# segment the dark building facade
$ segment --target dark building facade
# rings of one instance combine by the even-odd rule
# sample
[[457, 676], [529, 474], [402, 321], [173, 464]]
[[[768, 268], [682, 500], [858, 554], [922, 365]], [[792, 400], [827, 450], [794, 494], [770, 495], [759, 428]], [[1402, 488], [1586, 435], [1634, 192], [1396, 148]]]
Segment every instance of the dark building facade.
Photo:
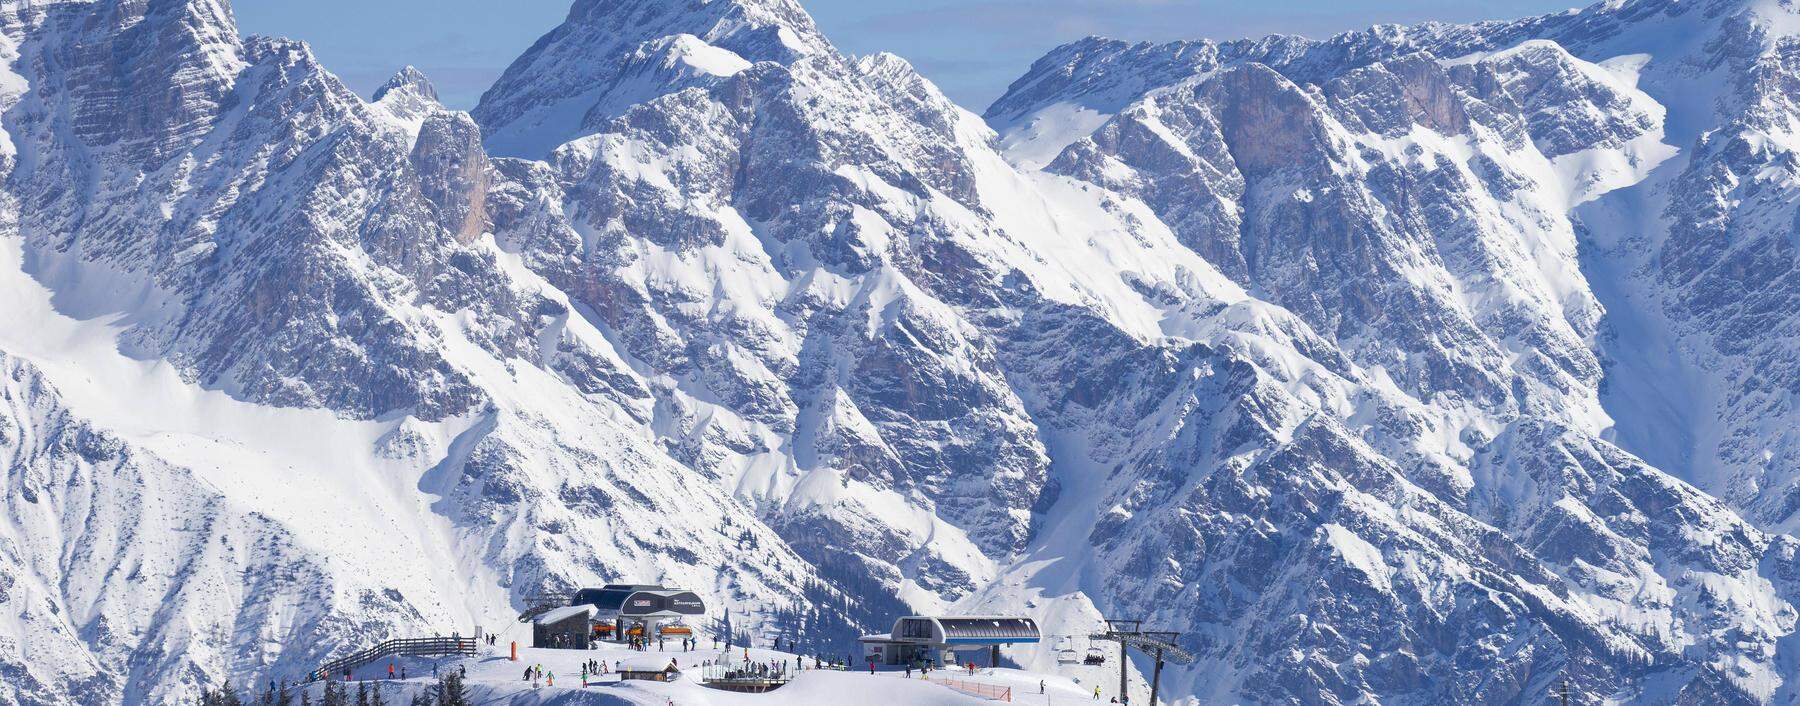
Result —
[[592, 632], [592, 622], [597, 610], [587, 604], [561, 608], [547, 612], [536, 619], [533, 626], [533, 646], [540, 648], [589, 649]]

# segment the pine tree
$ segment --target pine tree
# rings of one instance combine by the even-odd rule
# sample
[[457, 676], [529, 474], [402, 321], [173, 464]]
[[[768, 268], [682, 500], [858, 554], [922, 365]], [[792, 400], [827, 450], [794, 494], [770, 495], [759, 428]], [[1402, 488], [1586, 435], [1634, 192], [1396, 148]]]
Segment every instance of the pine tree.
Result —
[[369, 706], [387, 706], [382, 693], [382, 687], [380, 683], [376, 683], [372, 690]]
[[284, 677], [281, 681], [275, 695], [275, 702], [276, 706], [293, 706], [293, 698], [287, 681]]
[[341, 682], [333, 680], [327, 680], [322, 697], [321, 706], [349, 706], [347, 691]]
[[473, 706], [465, 695], [463, 680], [460, 674], [455, 671], [450, 671], [440, 678], [437, 688], [437, 706]]
[[357, 692], [357, 706], [370, 706], [367, 683], [359, 680]]
[[243, 702], [236, 693], [228, 679], [223, 684], [219, 697], [218, 706], [243, 706]]

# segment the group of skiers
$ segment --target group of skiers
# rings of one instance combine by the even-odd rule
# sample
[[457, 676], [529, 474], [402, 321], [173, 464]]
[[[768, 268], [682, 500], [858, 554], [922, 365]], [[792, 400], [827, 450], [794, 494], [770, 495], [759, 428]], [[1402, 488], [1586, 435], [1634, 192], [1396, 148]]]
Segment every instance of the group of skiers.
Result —
[[[581, 681], [583, 686], [587, 686], [590, 676], [597, 678], [608, 673], [608, 666], [606, 660], [598, 660], [590, 659], [583, 663], [580, 671]], [[617, 671], [616, 662], [613, 671]]]
[[[648, 639], [640, 636], [631, 636], [627, 638], [627, 648], [637, 651], [648, 651]], [[689, 652], [698, 648], [696, 639], [684, 637], [680, 641], [681, 652]], [[657, 651], [666, 651], [666, 638], [659, 635], [656, 639]]]
[[[581, 664], [579, 674], [582, 686], [587, 686], [591, 678], [597, 678], [620, 671], [620, 662], [616, 660], [609, 665], [606, 660], [588, 659]], [[541, 664], [535, 664], [524, 668], [523, 680], [532, 682], [534, 688], [538, 688], [541, 680], [544, 686], [554, 686], [554, 672], [545, 670]], [[678, 671], [676, 661], [672, 659], [667, 671]]]
[[784, 679], [787, 674], [786, 661], [770, 661], [766, 662], [746, 662], [726, 671], [723, 676], [727, 679]]

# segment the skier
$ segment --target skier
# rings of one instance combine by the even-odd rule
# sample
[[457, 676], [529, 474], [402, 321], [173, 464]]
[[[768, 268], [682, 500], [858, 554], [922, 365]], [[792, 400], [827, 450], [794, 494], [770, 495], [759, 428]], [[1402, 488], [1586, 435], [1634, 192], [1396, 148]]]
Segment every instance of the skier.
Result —
[[390, 680], [394, 679], [395, 673], [395, 666], [391, 661], [387, 667], [387, 671], [388, 679]]
[[528, 665], [523, 671], [523, 676], [522, 681], [530, 681], [532, 677], [532, 668]]

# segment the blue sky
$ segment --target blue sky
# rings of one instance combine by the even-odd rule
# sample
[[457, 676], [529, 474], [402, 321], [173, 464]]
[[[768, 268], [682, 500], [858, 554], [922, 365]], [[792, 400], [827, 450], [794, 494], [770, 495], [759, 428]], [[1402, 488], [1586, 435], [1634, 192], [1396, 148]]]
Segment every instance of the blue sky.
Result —
[[[1280, 32], [1318, 36], [1380, 22], [1412, 22], [1428, 19], [1459, 21], [1518, 17], [1568, 8], [1582, 0], [898, 0], [801, 0], [838, 48], [857, 55], [887, 50], [905, 57], [965, 107], [980, 112], [1038, 57], [1054, 46], [1092, 34], [1132, 40], [1226, 39]], [[512, 59], [561, 20], [572, 0], [234, 0], [241, 31], [307, 40], [328, 68], [365, 96], [401, 66], [411, 63], [427, 73], [451, 107], [469, 108]]]

